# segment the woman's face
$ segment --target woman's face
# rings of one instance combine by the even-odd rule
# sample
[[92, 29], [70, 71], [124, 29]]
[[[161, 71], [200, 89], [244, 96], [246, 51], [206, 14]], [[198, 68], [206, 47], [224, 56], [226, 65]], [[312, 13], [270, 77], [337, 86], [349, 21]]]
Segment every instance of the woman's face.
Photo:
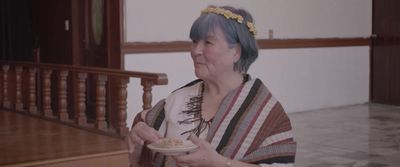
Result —
[[237, 45], [233, 47], [229, 47], [229, 45], [226, 41], [223, 33], [220, 28], [215, 28], [214, 31], [210, 31], [205, 39], [199, 40], [200, 41], [193, 40], [191, 47], [191, 56], [193, 60], [194, 64], [195, 73], [198, 78], [205, 80], [214, 80], [222, 77], [227, 74], [234, 72], [234, 64], [240, 57], [240, 52]]

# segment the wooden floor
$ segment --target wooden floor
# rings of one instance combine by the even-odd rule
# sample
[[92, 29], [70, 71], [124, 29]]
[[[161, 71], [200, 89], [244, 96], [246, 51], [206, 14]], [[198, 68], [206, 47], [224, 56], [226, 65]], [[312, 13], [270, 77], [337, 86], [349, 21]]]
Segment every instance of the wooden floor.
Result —
[[[105, 136], [63, 125], [61, 125], [51, 121], [44, 120], [26, 115], [21, 114], [8, 111], [0, 110], [0, 166], [47, 166], [45, 165], [37, 165], [45, 162], [52, 163], [63, 161], [69, 161], [72, 159], [81, 159], [91, 157], [97, 157], [119, 155], [126, 155], [126, 146], [123, 140], [111, 137]], [[32, 164], [30, 165], [21, 165], [23, 164]], [[128, 163], [127, 158], [125, 163]]]

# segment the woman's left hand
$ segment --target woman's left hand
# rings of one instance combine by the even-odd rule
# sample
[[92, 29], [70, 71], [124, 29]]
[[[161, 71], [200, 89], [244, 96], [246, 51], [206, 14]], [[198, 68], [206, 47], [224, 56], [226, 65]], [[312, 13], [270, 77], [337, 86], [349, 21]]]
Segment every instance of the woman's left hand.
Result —
[[189, 138], [194, 144], [198, 146], [198, 148], [194, 151], [188, 154], [172, 157], [176, 160], [176, 164], [179, 166], [202, 167], [223, 166], [226, 159], [226, 158], [216, 152], [214, 148], [211, 145], [211, 144], [206, 141], [199, 139], [196, 135], [192, 134]]

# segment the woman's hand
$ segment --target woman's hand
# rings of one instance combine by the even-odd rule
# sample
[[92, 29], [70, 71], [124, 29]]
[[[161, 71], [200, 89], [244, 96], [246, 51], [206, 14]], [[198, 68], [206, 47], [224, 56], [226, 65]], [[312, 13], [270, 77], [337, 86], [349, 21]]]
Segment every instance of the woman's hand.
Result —
[[131, 130], [125, 139], [128, 147], [129, 159], [132, 165], [133, 164], [137, 164], [140, 157], [140, 154], [142, 149], [145, 142], [148, 143], [152, 143], [157, 141], [163, 138], [161, 134], [153, 128], [149, 127], [146, 123], [142, 122], [138, 122]]
[[179, 166], [202, 167], [224, 166], [224, 164], [226, 160], [226, 158], [216, 152], [214, 148], [211, 145], [211, 144], [205, 141], [200, 139], [196, 136], [192, 134], [189, 138], [194, 144], [198, 146], [198, 147], [195, 151], [185, 155], [176, 156], [172, 157], [176, 160], [176, 164]]

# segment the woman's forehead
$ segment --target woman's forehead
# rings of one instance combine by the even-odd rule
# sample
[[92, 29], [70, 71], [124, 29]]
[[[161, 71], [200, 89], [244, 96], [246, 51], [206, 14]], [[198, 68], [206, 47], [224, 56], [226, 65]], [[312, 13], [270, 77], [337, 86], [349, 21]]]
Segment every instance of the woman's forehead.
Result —
[[224, 36], [224, 33], [220, 27], [215, 27], [211, 29], [209, 29], [209, 31], [207, 33], [206, 38], [210, 39], [223, 38], [224, 38], [225, 34]]
[[211, 35], [216, 35], [214, 34], [219, 33], [223, 31], [219, 31], [221, 27], [221, 18], [220, 18], [216, 15], [212, 14], [202, 15], [199, 19], [198, 18], [192, 26], [190, 37], [196, 39], [202, 39], [206, 38]]

